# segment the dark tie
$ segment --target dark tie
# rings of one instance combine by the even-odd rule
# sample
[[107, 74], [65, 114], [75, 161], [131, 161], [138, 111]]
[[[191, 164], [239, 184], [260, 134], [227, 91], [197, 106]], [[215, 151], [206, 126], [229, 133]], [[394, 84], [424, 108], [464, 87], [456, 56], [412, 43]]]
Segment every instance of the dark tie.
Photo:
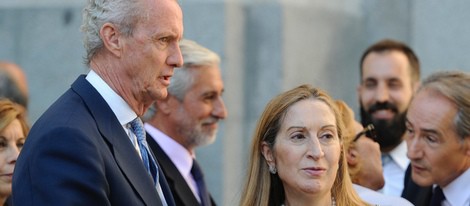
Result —
[[435, 186], [434, 192], [432, 196], [431, 203], [430, 201], [430, 206], [441, 206], [442, 201], [445, 200], [445, 197], [442, 190], [438, 185], [436, 188]]
[[145, 138], [145, 131], [141, 119], [137, 117], [137, 118], [130, 122], [131, 128], [137, 139], [137, 141], [142, 158], [143, 163], [148, 173], [149, 173], [153, 180], [160, 198], [162, 201], [163, 205], [167, 205], [166, 200], [161, 189], [158, 179], [159, 178], [158, 169], [156, 162], [152, 155], [150, 154], [149, 150], [148, 145]]
[[191, 174], [192, 174], [194, 179], [196, 182], [199, 192], [199, 196], [201, 201], [201, 205], [204, 206], [209, 206], [212, 204], [211, 203], [208, 191], [205, 184], [203, 174], [198, 164], [194, 159], [193, 161], [193, 165], [191, 169]]

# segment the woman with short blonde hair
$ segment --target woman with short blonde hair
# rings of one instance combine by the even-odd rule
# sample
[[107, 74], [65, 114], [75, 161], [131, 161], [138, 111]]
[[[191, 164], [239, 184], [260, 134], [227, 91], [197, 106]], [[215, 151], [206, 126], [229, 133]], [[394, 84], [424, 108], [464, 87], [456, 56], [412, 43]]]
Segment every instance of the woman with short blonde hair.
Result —
[[5, 99], [1, 99], [0, 102], [0, 205], [9, 205], [6, 203], [9, 196], [11, 196], [12, 190], [12, 180], [13, 172], [17, 158], [29, 131], [29, 126], [26, 119], [23, 107], [15, 104], [9, 100]]

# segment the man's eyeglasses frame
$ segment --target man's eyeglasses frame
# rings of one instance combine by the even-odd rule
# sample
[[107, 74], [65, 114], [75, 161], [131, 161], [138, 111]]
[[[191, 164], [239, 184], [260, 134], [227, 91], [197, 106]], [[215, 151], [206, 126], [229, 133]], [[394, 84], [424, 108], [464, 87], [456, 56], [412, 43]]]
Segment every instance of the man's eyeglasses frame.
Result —
[[356, 142], [361, 136], [365, 134], [365, 136], [375, 141], [377, 141], [377, 138], [375, 129], [373, 125], [374, 124], [368, 124], [364, 129], [356, 135], [353, 141], [354, 142]]

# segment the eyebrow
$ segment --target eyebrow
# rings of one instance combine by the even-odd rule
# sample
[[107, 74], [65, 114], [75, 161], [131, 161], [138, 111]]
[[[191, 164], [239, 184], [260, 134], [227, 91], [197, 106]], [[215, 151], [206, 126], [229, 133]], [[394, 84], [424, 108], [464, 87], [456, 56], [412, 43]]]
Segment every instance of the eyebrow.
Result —
[[437, 131], [433, 129], [420, 129], [426, 133], [429, 133], [434, 134], [440, 136], [440, 133]]
[[[419, 130], [424, 132], [427, 133], [434, 134], [440, 136], [441, 136], [441, 133], [434, 129], [420, 128], [418, 128]], [[405, 120], [405, 121], [412, 126], [414, 125], [408, 120], [408, 119], [407, 117]]]
[[388, 81], [397, 81], [401, 82], [401, 79], [397, 77], [392, 77], [390, 78], [385, 79]]
[[[287, 131], [291, 130], [292, 129], [304, 129], [307, 127], [303, 126], [292, 126], [288, 128], [287, 127]], [[332, 128], [336, 128], [336, 126], [334, 125], [325, 125], [323, 126], [319, 129], [324, 129], [332, 127]]]
[[288, 128], [287, 128], [286, 132], [287, 131], [295, 129], [304, 129], [307, 127], [301, 126], [292, 126]]
[[336, 129], [336, 125], [324, 125], [326, 126], [322, 126], [321, 129], [322, 129], [331, 128], [329, 127]]
[[414, 125], [409, 121], [408, 117], [405, 117], [405, 122], [411, 125]]
[[[400, 78], [396, 77], [387, 77], [386, 76], [385, 81], [389, 82], [392, 81], [402, 82], [402, 80]], [[364, 80], [365, 81], [379, 81], [377, 77], [373, 76], [367, 76], [369, 77], [365, 77]]]
[[200, 97], [206, 98], [205, 97], [216, 95], [217, 96], [222, 96], [223, 93], [219, 93], [219, 91], [213, 90], [208, 90], [206, 91], [202, 91], [204, 92], [200, 93]]
[[370, 81], [377, 82], [377, 79], [373, 77], [367, 77], [362, 80], [362, 81], [367, 82], [365, 81]]

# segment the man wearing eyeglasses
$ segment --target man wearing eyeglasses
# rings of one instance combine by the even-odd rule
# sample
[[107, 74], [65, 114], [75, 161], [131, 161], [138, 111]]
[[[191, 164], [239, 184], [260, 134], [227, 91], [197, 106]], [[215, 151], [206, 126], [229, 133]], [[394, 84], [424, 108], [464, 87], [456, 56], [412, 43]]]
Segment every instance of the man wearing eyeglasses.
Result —
[[382, 40], [371, 46], [365, 51], [361, 59], [360, 66], [361, 80], [357, 90], [359, 98], [361, 115], [361, 120], [363, 127], [373, 123], [377, 132], [378, 141], [382, 155], [383, 173], [385, 180], [385, 185], [381, 191], [385, 194], [399, 196], [401, 195], [404, 185], [405, 170], [409, 164], [409, 160], [406, 156], [406, 144], [403, 140], [403, 135], [405, 132], [405, 114], [415, 90], [419, 85], [420, 71], [418, 58], [408, 46], [400, 42], [392, 40]]
[[345, 126], [345, 130], [343, 133], [343, 142], [350, 176], [356, 191], [363, 200], [372, 205], [388, 205], [413, 206], [410, 202], [403, 198], [394, 196], [387, 195], [374, 191], [383, 187], [384, 183], [384, 178], [382, 172], [381, 155], [380, 148], [376, 140], [376, 136], [373, 124], [371, 124], [363, 128], [361, 124], [355, 120], [353, 111], [342, 101], [335, 101], [342, 115], [342, 120]]

